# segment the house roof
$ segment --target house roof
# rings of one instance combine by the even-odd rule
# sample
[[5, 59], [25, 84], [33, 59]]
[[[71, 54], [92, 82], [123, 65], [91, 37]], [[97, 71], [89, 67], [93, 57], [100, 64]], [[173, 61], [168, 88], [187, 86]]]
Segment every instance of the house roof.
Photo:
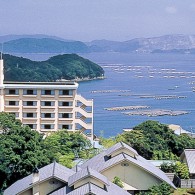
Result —
[[68, 186], [70, 187], [72, 186], [77, 182], [87, 177], [91, 177], [95, 178], [103, 183], [103, 184], [108, 185], [109, 185], [109, 181], [108, 180], [105, 176], [94, 170], [88, 167], [85, 168], [77, 172], [76, 173], [69, 177], [68, 182]]
[[185, 156], [187, 163], [190, 174], [195, 174], [195, 149], [185, 149], [182, 155], [186, 155]]
[[[12, 195], [20, 193], [25, 191], [31, 188], [38, 183], [43, 182], [51, 178], [55, 178], [63, 182], [64, 182], [65, 186], [51, 193], [51, 195], [75, 195], [86, 194], [88, 193], [105, 195], [110, 194], [114, 195], [115, 194], [126, 195], [130, 194], [123, 189], [117, 186], [110, 181], [105, 176], [101, 174], [104, 170], [109, 169], [109, 168], [125, 161], [126, 162], [141, 168], [142, 170], [147, 172], [162, 181], [164, 181], [169, 184], [174, 188], [175, 187], [165, 174], [164, 172], [163, 172], [138, 154], [135, 150], [126, 144], [120, 142], [109, 149], [97, 155], [91, 159], [87, 161], [80, 166], [71, 170], [55, 162], [48, 165], [40, 169], [39, 170], [39, 181], [32, 183], [33, 176], [32, 174], [22, 179], [17, 181], [4, 191], [4, 195]], [[99, 186], [95, 185], [92, 180], [88, 180], [89, 182], [84, 184], [80, 186], [75, 189], [75, 183], [86, 178], [91, 178], [96, 179], [100, 182], [104, 184], [104, 189]], [[114, 152], [124, 148], [119, 154]], [[113, 152], [117, 155], [112, 156]], [[134, 155], [128, 155], [129, 153]], [[125, 151], [129, 150], [129, 152]]]
[[70, 192], [70, 188], [67, 186], [56, 191], [50, 194], [51, 195], [81, 195], [92, 193], [92, 194], [101, 195], [132, 195], [121, 188], [114, 184], [110, 182], [109, 181], [109, 185], [104, 189], [101, 188], [92, 183], [89, 182], [71, 191]]
[[123, 148], [127, 149], [135, 155], [138, 155], [137, 151], [133, 149], [133, 148], [126, 144], [122, 142], [120, 142], [116, 144], [111, 147], [112, 148], [107, 149], [106, 154], [107, 152], [107, 156], [113, 155], [112, 154], [112, 153], [120, 149], [124, 149]]
[[[53, 177], [62, 181], [69, 184], [49, 194], [52, 195], [78, 195], [90, 193], [96, 194], [107, 195], [112, 195], [116, 194], [125, 195], [130, 195], [125, 190], [119, 187], [111, 182], [104, 176], [96, 171], [89, 168], [88, 167], [81, 170], [76, 173], [74, 171], [67, 168], [55, 162], [54, 162], [40, 169], [39, 170], [39, 174], [40, 178], [39, 182], [42, 182]], [[14, 195], [20, 193], [33, 187], [32, 180], [32, 174], [16, 182], [4, 191], [4, 195]], [[75, 182], [80, 180], [86, 177], [91, 177], [91, 176], [96, 178], [100, 181], [102, 181], [104, 185], [105, 183], [105, 187], [104, 189], [90, 182], [83, 185], [75, 189], [71, 187]]]
[[[74, 171], [63, 166], [55, 162], [52, 163], [40, 169], [39, 170], [39, 182], [42, 182], [50, 178], [56, 178], [62, 181], [67, 183], [70, 176], [75, 173]], [[4, 195], [13, 195], [19, 193], [32, 187], [33, 185], [32, 180], [33, 176], [32, 174], [22, 179], [17, 181], [4, 191]]]
[[[126, 144], [122, 143], [123, 144], [119, 143], [109, 149], [103, 152], [89, 160], [80, 166], [82, 169], [88, 166], [89, 167], [99, 172], [102, 172], [107, 169], [126, 160], [127, 161], [139, 167], [148, 172], [154, 176], [158, 178], [162, 181], [164, 181], [169, 184], [174, 188], [176, 188], [175, 187], [168, 177], [167, 178], [166, 174], [145, 159], [139, 155], [138, 154], [136, 151]], [[135, 154], [134, 158], [124, 153], [121, 153], [111, 158], [108, 158], [109, 155], [120, 148], [121, 147], [123, 147], [129, 150]]]

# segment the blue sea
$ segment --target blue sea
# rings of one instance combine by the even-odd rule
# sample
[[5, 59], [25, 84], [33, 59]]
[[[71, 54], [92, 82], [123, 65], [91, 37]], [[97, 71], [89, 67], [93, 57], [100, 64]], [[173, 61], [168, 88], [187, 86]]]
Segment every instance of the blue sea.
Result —
[[[114, 136], [122, 132], [124, 128], [127, 129], [131, 128], [147, 120], [155, 120], [165, 124], [175, 124], [179, 125], [184, 129], [195, 133], [195, 92], [192, 91], [195, 90], [195, 55], [187, 54], [138, 54], [116, 53], [92, 53], [90, 54], [80, 54], [80, 55], [97, 63], [103, 67], [105, 71], [105, 80], [99, 80], [80, 82], [79, 89], [79, 93], [86, 98], [94, 100], [94, 124], [95, 134], [99, 135], [102, 134], [106, 137]], [[161, 109], [177, 111], [186, 111], [190, 113], [188, 114], [176, 116], [158, 116], [154, 117], [146, 116], [131, 116], [123, 114], [122, 111], [108, 111], [104, 108], [116, 107], [120, 106], [149, 106], [151, 110]], [[37, 55], [24, 56], [36, 60], [44, 60], [48, 58], [48, 55]], [[160, 96], [168, 96], [177, 97], [168, 99], [164, 98], [160, 99], [154, 98]], [[146, 96], [150, 98], [142, 98]]]

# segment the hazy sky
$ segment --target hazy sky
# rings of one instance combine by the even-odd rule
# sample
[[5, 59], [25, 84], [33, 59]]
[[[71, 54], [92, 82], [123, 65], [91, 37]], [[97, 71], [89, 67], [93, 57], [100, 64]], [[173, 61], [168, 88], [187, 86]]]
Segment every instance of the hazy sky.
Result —
[[96, 39], [123, 40], [128, 40], [137, 37], [148, 37], [169, 34], [195, 34], [195, 0], [0, 0], [0, 35], [13, 34], [43, 34], [59, 36], [64, 38], [84, 41], [88, 41]]

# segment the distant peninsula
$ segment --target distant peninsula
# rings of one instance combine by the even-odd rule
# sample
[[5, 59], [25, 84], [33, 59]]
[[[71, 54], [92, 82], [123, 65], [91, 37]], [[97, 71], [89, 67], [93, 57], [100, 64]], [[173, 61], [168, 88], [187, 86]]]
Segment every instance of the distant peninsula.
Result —
[[57, 54], [66, 53], [76, 53], [107, 52], [114, 52], [137, 53], [168, 53], [191, 54], [195, 54], [195, 35], [171, 34], [173, 35], [166, 35], [157, 37], [143, 38], [135, 38], [130, 40], [124, 41], [97, 40], [95, 40], [88, 42], [84, 42], [73, 40], [69, 40], [58, 37], [45, 35], [12, 35], [0, 36], [0, 43], [3, 43], [3, 51], [10, 54], [21, 53], [25, 54], [26, 53], [42, 53], [46, 54], [53, 53]]
[[54, 56], [45, 61], [41, 61], [39, 62], [30, 60], [26, 58], [13, 56], [8, 54], [3, 55], [5, 69], [4, 71], [5, 77], [5, 81], [9, 81], [32, 82], [47, 82], [61, 80], [75, 80], [79, 81], [82, 80], [90, 80], [104, 77], [104, 71], [102, 67], [95, 63], [94, 63], [87, 59], [83, 58], [76, 54], [66, 54]]

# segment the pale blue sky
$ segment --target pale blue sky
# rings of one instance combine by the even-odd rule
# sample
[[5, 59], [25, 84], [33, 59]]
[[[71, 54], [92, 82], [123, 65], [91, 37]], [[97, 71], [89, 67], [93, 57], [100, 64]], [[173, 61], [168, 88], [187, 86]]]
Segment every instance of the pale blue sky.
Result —
[[0, 35], [13, 34], [43, 34], [59, 36], [66, 39], [71, 39], [84, 41], [88, 41], [96, 39], [121, 40], [128, 40], [137, 37], [149, 37], [170, 34], [195, 34], [195, 0], [0, 0]]

